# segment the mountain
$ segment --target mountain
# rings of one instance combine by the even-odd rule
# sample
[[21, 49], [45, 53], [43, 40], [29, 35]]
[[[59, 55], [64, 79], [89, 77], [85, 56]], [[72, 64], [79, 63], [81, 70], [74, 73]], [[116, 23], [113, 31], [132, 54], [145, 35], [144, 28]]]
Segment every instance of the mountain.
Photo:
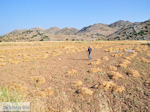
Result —
[[150, 40], [150, 20], [148, 20], [144, 22], [138, 22], [127, 25], [123, 27], [117, 31], [113, 33], [107, 37], [109, 40]]
[[78, 29], [74, 28], [64, 28], [60, 30], [55, 33], [56, 34], [71, 35], [75, 35], [78, 31]]
[[50, 28], [45, 30], [45, 32], [50, 34], [54, 34], [60, 30], [62, 30], [60, 28], [56, 27], [52, 27]]
[[63, 28], [61, 29], [57, 27], [52, 27], [47, 29], [43, 29], [39, 27], [35, 28], [27, 29], [21, 29], [15, 30], [2, 36], [0, 36], [0, 41], [10, 42], [13, 41], [56, 41], [75, 40], [150, 40], [150, 20], [148, 20], [144, 22], [138, 22], [132, 23], [128, 21], [125, 21], [121, 20], [110, 24], [104, 24], [100, 23], [91, 25], [83, 28], [79, 30], [75, 28]]
[[85, 27], [80, 30], [77, 34], [80, 35], [92, 35], [103, 36], [107, 36], [111, 34], [117, 30], [116, 28], [112, 28], [105, 24], [98, 23], [100, 24], [96, 24]]
[[132, 22], [121, 20], [118, 21], [113, 23], [109, 25], [109, 27], [114, 28], [121, 28], [129, 25], [133, 23], [130, 23]]

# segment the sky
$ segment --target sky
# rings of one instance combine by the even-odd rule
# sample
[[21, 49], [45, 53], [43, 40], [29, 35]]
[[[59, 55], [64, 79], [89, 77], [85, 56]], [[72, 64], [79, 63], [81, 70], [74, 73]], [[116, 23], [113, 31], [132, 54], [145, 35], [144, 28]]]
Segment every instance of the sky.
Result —
[[7, 33], [16, 29], [27, 29], [36, 27], [40, 27], [45, 29], [50, 27], [57, 26], [61, 28], [68, 27], [74, 27], [78, 29], [80, 29], [83, 27], [94, 24], [99, 23], [109, 24], [119, 20], [127, 20], [133, 22], [139, 22], [144, 21], [150, 19], [150, 0], [0, 0], [0, 35], [3, 35]]

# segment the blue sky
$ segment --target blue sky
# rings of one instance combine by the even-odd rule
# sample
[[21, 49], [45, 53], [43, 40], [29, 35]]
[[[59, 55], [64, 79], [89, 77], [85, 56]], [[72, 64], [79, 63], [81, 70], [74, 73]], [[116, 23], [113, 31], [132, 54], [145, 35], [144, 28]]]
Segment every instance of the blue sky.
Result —
[[61, 28], [66, 27], [74, 27], [79, 29], [85, 26], [86, 26], [97, 23], [102, 23], [109, 24], [118, 20], [128, 20], [132, 22], [144, 21], [150, 19], [150, 0], [0, 0], [0, 35], [2, 35], [13, 30], [18, 29], [24, 29], [36, 27], [48, 28], [53, 26], [57, 26]]

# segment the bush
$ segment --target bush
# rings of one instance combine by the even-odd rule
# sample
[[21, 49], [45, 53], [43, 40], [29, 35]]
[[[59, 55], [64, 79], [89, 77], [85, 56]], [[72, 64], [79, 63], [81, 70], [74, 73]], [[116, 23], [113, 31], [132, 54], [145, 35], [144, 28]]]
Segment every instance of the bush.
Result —
[[44, 36], [43, 39], [48, 39], [48, 36]]
[[118, 40], [120, 40], [120, 38], [121, 37], [117, 36], [113, 39]]
[[30, 38], [33, 38], [37, 36], [38, 35], [34, 35]]
[[0, 89], [0, 94], [1, 92], [0, 97], [0, 102], [19, 102], [23, 101], [23, 97], [22, 92], [17, 91], [13, 91], [9, 88], [7, 87], [3, 88], [5, 87], [1, 88]]
[[141, 30], [138, 34], [142, 36], [143, 35], [145, 34], [144, 31], [145, 30]]
[[146, 27], [145, 25], [145, 29], [148, 29], [147, 25]]
[[96, 36], [105, 36], [103, 34], [97, 33], [96, 32]]
[[44, 41], [44, 39], [40, 39], [40, 41]]

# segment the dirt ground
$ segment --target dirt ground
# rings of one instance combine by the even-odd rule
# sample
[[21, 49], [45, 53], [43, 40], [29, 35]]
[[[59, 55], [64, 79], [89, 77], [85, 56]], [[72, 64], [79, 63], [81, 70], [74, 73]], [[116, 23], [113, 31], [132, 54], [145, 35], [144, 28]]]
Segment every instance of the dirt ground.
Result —
[[[31, 46], [28, 44], [24, 44], [24, 46], [18, 45], [11, 45], [0, 46], [0, 62], [2, 63], [0, 67], [0, 87], [10, 86], [8, 87], [14, 86], [16, 89], [23, 90], [25, 94], [24, 101], [30, 101], [33, 106], [32, 109], [33, 112], [149, 112], [150, 110], [150, 47], [147, 45], [143, 45], [138, 42], [114, 42], [110, 43], [104, 42], [94, 43], [85, 43], [87, 44], [82, 43], [72, 43], [67, 44], [65, 43], [61, 46], [58, 44], [53, 47], [46, 43], [46, 46], [36, 45]], [[88, 60], [88, 54], [87, 49], [90, 44], [93, 49], [92, 54], [92, 60]], [[21, 89], [24, 87], [26, 89]], [[14, 49], [14, 51], [10, 50]]]

